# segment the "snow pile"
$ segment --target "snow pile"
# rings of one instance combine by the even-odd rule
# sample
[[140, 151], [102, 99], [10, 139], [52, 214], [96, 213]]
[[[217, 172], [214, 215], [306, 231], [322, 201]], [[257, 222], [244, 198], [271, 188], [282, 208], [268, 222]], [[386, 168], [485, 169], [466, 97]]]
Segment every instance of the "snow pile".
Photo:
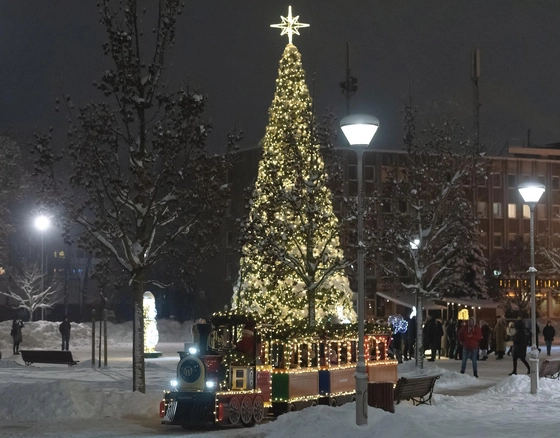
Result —
[[[255, 435], [268, 438], [350, 436], [354, 438], [379, 438], [412, 436], [416, 438], [463, 437], [485, 436], [498, 437], [523, 437], [537, 434], [539, 438], [559, 436], [553, 425], [559, 424], [557, 418], [560, 407], [560, 381], [551, 379], [541, 379], [538, 395], [530, 395], [530, 379], [525, 374], [506, 378], [493, 387], [471, 396], [456, 397], [441, 395], [434, 395], [433, 405], [413, 406], [409, 403], [403, 402], [395, 407], [395, 413], [391, 414], [379, 409], [368, 408], [368, 425], [358, 427], [355, 423], [355, 403], [351, 403], [335, 408], [319, 406], [280, 416], [275, 422], [265, 424], [255, 427]], [[453, 374], [459, 379], [458, 372]]]
[[0, 388], [0, 400], [10, 400], [10, 403], [0, 403], [0, 418], [4, 420], [21, 421], [32, 419], [52, 421], [70, 419], [79, 419], [136, 416], [143, 417], [149, 416], [157, 418], [157, 409], [161, 396], [145, 395], [137, 392], [112, 390], [105, 391], [90, 387], [78, 382], [61, 380], [53, 382], [38, 382], [30, 384], [11, 385], [6, 388]]
[[[40, 321], [26, 322], [22, 330], [23, 340], [19, 349], [59, 349], [61, 345], [61, 338], [58, 328], [61, 322]], [[190, 342], [192, 338], [192, 322], [180, 323], [176, 321], [162, 319], [157, 322], [160, 333], [159, 342]], [[107, 335], [109, 345], [132, 343], [132, 321], [119, 324], [107, 322]], [[90, 348], [91, 342], [91, 323], [72, 323], [70, 344], [71, 350], [86, 348]], [[0, 350], [4, 355], [11, 354], [12, 346], [12, 338], [10, 334], [12, 321], [2, 321], [0, 325]], [[99, 322], [96, 326], [97, 336], [99, 336]]]

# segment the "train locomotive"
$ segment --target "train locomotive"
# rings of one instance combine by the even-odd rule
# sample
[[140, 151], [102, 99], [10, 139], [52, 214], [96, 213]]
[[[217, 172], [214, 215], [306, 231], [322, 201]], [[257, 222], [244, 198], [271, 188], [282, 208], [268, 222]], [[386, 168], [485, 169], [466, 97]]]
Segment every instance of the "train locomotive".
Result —
[[[159, 408], [163, 424], [180, 425], [186, 428], [205, 425], [237, 425], [250, 426], [262, 422], [265, 418], [319, 404], [336, 406], [355, 399], [355, 372], [357, 356], [357, 332], [344, 325], [298, 330], [256, 322], [250, 316], [224, 312], [213, 315], [209, 324], [195, 324], [195, 342], [182, 353], [171, 389], [165, 391]], [[366, 363], [369, 381], [390, 381], [397, 383], [397, 361], [388, 359], [387, 348], [391, 333], [389, 326], [368, 326], [365, 341]]]

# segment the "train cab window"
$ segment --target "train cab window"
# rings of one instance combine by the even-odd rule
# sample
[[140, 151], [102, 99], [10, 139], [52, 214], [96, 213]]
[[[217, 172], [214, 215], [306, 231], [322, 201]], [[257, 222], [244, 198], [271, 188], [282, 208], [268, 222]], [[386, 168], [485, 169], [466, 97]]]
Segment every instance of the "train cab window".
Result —
[[373, 361], [377, 360], [377, 344], [375, 340], [373, 339], [371, 339], [368, 344], [369, 356], [370, 360]]
[[386, 358], [386, 344], [383, 342], [379, 342], [379, 359], [381, 360], [385, 360]]
[[319, 345], [319, 365], [321, 366], [325, 366], [326, 364], [326, 346], [324, 342], [321, 342]]
[[356, 341], [352, 341], [351, 344], [351, 362], [356, 362], [357, 360], [357, 343]]
[[348, 349], [346, 345], [342, 345], [340, 348], [339, 360], [339, 364], [346, 364], [348, 361]]
[[300, 366], [305, 368], [310, 366], [310, 356], [309, 345], [307, 344], [300, 344], [298, 349], [299, 351], [299, 364]]
[[271, 361], [274, 368], [285, 368], [285, 360], [284, 353], [285, 355], [284, 346], [281, 344], [273, 344], [272, 349], [272, 356]]
[[337, 343], [333, 343], [330, 345], [329, 352], [329, 363], [332, 365], [338, 365], [339, 361], [338, 352], [338, 347]]
[[314, 343], [315, 344], [311, 344], [310, 361], [310, 366], [313, 367], [317, 367], [318, 365], [318, 345]]

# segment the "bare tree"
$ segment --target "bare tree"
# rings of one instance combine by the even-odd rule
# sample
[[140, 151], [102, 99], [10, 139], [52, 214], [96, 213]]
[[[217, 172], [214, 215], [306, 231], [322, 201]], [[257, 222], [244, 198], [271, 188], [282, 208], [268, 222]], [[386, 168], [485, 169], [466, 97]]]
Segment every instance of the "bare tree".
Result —
[[[462, 128], [455, 122], [446, 120], [440, 125], [430, 124], [426, 130], [418, 132], [416, 127], [415, 108], [407, 104], [404, 115], [406, 166], [387, 168], [388, 177], [384, 183], [380, 196], [383, 221], [370, 253], [375, 256], [381, 252], [390, 257], [392, 262], [380, 263], [386, 281], [416, 295], [418, 301], [417, 332], [417, 349], [422, 349], [422, 302], [425, 297], [432, 296], [457, 295], [457, 289], [471, 295], [485, 292], [484, 279], [480, 274], [482, 270], [472, 266], [485, 262], [477, 245], [477, 220], [473, 205], [465, 192], [480, 168], [480, 157], [476, 146], [464, 138]], [[465, 287], [465, 267], [468, 262], [473, 277], [468, 279], [472, 287]], [[417, 367], [423, 368], [420, 354]]]
[[[205, 242], [221, 219], [222, 198], [227, 188], [221, 181], [228, 167], [227, 156], [208, 157], [205, 142], [211, 126], [202, 120], [206, 98], [186, 88], [171, 93], [163, 81], [168, 52], [174, 41], [176, 21], [184, 5], [180, 0], [162, 0], [154, 2], [99, 0], [100, 21], [109, 39], [103, 46], [104, 51], [112, 60], [112, 67], [105, 70], [100, 82], [95, 84], [106, 100], [99, 103], [91, 102], [74, 112], [70, 97], [65, 100], [70, 116], [70, 129], [66, 143], [54, 146], [51, 134], [36, 134], [36, 172], [41, 178], [41, 198], [47, 205], [60, 207], [65, 223], [65, 238], [70, 241], [70, 228], [76, 224], [84, 230], [76, 242], [98, 259], [106, 259], [126, 274], [132, 290], [133, 315], [133, 390], [145, 392], [144, 335], [142, 297], [153, 266], [171, 259], [189, 260], [188, 250], [198, 246], [198, 257], [203, 251]], [[144, 33], [144, 23], [150, 31]]]
[[16, 287], [8, 286], [8, 292], [0, 291], [0, 295], [3, 295], [16, 301], [17, 308], [25, 309], [29, 314], [32, 321], [35, 311], [42, 309], [51, 309], [60, 299], [61, 285], [57, 283], [52, 283], [43, 289], [43, 283], [42, 281], [46, 274], [41, 272], [41, 268], [36, 264], [25, 264], [20, 272], [13, 273], [11, 277]]

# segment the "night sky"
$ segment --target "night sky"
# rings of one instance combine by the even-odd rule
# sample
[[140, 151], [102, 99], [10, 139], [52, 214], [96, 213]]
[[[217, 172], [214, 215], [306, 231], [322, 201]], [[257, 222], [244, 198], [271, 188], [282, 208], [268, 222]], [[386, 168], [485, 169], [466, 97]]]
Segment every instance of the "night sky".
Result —
[[[481, 73], [480, 86], [482, 137], [491, 152], [499, 153], [509, 138], [526, 139], [530, 127], [532, 143], [540, 144], [559, 141], [560, 2], [556, 0], [460, 0], [293, 0], [289, 2], [274, 0], [186, 0], [186, 10], [178, 22], [177, 41], [172, 53], [173, 66], [167, 73], [171, 84], [187, 84], [202, 91], [209, 99], [207, 115], [215, 127], [209, 143], [214, 149], [225, 143], [226, 132], [237, 122], [246, 134], [241, 147], [254, 147], [264, 134], [268, 109], [273, 96], [279, 60], [288, 39], [268, 25], [280, 22], [280, 15], [287, 15], [289, 3], [302, 22], [312, 24], [293, 40], [302, 55], [317, 113], [320, 117], [330, 107], [340, 118], [346, 114], [345, 100], [338, 85], [345, 77], [346, 41], [351, 43], [352, 72], [358, 79], [358, 91], [352, 100], [351, 112], [368, 112], [380, 118], [381, 127], [374, 141], [375, 148], [392, 149], [401, 147], [401, 107], [409, 92], [425, 116], [434, 117], [444, 112], [462, 114], [471, 125], [472, 87], [470, 77], [470, 51], [481, 48]], [[69, 93], [77, 105], [100, 97], [91, 84], [110, 63], [100, 49], [105, 36], [99, 23], [95, 0], [0, 0], [0, 129], [13, 129], [27, 136], [35, 130], [54, 126], [59, 132], [64, 130], [64, 114], [54, 112], [55, 97]]]

